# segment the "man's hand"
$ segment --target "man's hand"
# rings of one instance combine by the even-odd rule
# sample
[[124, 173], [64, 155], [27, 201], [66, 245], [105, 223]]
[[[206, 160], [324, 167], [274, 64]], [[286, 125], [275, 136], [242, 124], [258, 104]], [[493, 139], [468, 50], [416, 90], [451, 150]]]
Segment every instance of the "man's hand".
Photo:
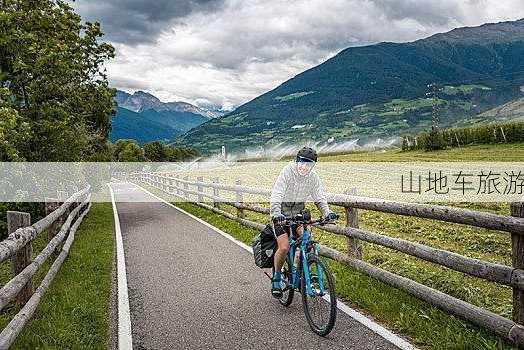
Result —
[[274, 224], [282, 224], [286, 219], [284, 215], [282, 214], [277, 214], [271, 218]]
[[333, 212], [331, 212], [326, 216], [326, 220], [330, 221], [337, 220], [339, 217], [340, 216]]

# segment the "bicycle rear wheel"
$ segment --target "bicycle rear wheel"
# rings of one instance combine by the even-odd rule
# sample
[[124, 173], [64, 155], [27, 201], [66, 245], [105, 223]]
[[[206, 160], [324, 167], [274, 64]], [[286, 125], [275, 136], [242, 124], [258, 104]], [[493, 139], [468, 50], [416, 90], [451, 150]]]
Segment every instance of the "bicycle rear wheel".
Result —
[[[308, 260], [308, 268], [310, 276], [311, 287], [313, 291], [313, 295], [309, 296], [307, 292], [305, 278], [302, 270], [301, 287], [302, 300], [306, 318], [311, 329], [317, 334], [321, 336], [325, 336], [330, 333], [334, 326], [336, 320], [337, 306], [337, 301], [334, 282], [331, 274], [327, 266], [316, 256], [311, 256]], [[319, 282], [318, 273], [319, 269], [322, 275], [323, 293], [321, 293]]]

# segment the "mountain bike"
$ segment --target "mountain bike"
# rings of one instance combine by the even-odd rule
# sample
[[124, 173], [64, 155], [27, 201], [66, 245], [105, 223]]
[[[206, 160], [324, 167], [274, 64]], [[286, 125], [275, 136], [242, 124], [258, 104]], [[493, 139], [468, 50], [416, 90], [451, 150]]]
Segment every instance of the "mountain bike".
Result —
[[[298, 238], [291, 234], [289, 238], [290, 248], [281, 270], [281, 286], [283, 294], [279, 301], [283, 306], [288, 306], [292, 303], [295, 291], [300, 291], [305, 315], [310, 328], [318, 335], [325, 336], [330, 333], [334, 326], [336, 320], [337, 306], [337, 300], [334, 281], [327, 265], [321, 261], [318, 255], [318, 243], [311, 239], [310, 226], [323, 225], [332, 222], [322, 219], [312, 221], [309, 211], [305, 210], [294, 217], [286, 217], [285, 225], [300, 225], [304, 228], [302, 236]], [[294, 257], [298, 249], [298, 262]], [[272, 272], [274, 273], [274, 266]]]

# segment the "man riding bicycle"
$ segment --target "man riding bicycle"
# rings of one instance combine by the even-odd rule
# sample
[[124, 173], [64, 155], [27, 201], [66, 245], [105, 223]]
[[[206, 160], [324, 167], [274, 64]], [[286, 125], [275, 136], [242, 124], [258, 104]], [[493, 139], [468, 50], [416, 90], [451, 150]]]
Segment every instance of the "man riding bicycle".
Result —
[[297, 152], [295, 160], [286, 165], [281, 171], [273, 187], [270, 199], [270, 214], [273, 225], [273, 230], [277, 243], [278, 247], [274, 257], [274, 274], [272, 280], [271, 292], [274, 297], [278, 298], [282, 297], [281, 280], [281, 269], [289, 248], [289, 235], [293, 233], [298, 236], [302, 236], [303, 228], [294, 226], [292, 227], [283, 225], [287, 217], [292, 217], [300, 213], [305, 207], [305, 201], [311, 196], [315, 204], [325, 218], [331, 221], [339, 217], [330, 210], [322, 190], [320, 180], [318, 174], [312, 170], [317, 160], [317, 154], [315, 150], [309, 147], [304, 147]]

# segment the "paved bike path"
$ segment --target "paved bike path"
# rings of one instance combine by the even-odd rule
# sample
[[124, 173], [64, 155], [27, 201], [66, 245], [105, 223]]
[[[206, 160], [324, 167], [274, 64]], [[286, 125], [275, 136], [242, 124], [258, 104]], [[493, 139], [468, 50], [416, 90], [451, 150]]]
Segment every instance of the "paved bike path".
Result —
[[123, 238], [127, 276], [133, 343], [134, 349], [168, 349], [203, 348], [214, 349], [245, 348], [261, 349], [276, 348], [311, 349], [397, 349], [393, 344], [338, 310], [335, 329], [324, 339], [311, 331], [304, 316], [300, 295], [296, 294], [292, 305], [287, 308], [282, 306], [270, 295], [268, 278], [255, 265], [250, 253], [198, 221], [155, 199], [135, 185], [127, 183], [110, 184], [114, 192]]

